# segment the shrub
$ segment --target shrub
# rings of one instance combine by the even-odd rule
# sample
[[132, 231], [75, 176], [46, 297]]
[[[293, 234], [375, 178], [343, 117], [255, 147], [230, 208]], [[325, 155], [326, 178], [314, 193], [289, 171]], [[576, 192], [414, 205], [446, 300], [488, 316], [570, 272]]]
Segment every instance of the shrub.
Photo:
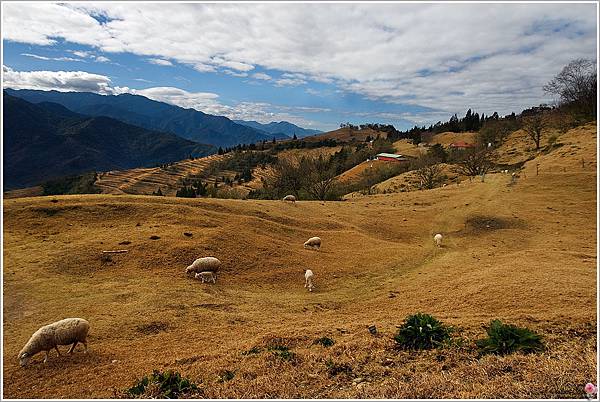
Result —
[[418, 313], [413, 315], [408, 316], [395, 337], [395, 340], [400, 347], [407, 349], [413, 349], [417, 350], [424, 349], [431, 349], [439, 346], [444, 342], [450, 339], [451, 329], [432, 316], [427, 314]]
[[222, 383], [225, 382], [232, 380], [235, 376], [235, 372], [233, 371], [228, 370], [224, 370], [219, 374], [219, 378], [218, 382]]
[[350, 364], [346, 363], [335, 363], [332, 359], [328, 359], [325, 364], [326, 365], [328, 374], [332, 377], [342, 373], [349, 374], [352, 372], [352, 368]]
[[199, 388], [188, 379], [182, 377], [178, 372], [169, 371], [161, 372], [155, 369], [151, 375], [145, 376], [132, 387], [125, 391], [129, 397], [157, 398], [164, 399], [176, 399], [181, 396], [188, 396], [194, 392], [198, 392]]
[[323, 346], [324, 347], [329, 347], [334, 345], [335, 343], [336, 342], [332, 339], [328, 337], [323, 337], [318, 339], [317, 339], [312, 343], [315, 344], [319, 344]]
[[242, 352], [241, 354], [244, 355], [259, 354], [262, 350], [261, 348], [254, 346], [256, 347], [254, 347], [247, 351]]
[[102, 190], [94, 185], [97, 179], [97, 174], [93, 172], [80, 175], [64, 177], [51, 180], [41, 184], [43, 191], [43, 195], [79, 194], [93, 194], [100, 193]]
[[280, 345], [276, 345], [269, 347], [269, 350], [273, 352], [274, 355], [282, 359], [283, 360], [289, 361], [294, 359], [295, 358], [295, 354], [289, 350], [290, 349], [286, 346]]
[[492, 320], [487, 330], [488, 337], [487, 338], [476, 341], [480, 354], [485, 354], [489, 353], [503, 355], [519, 351], [526, 353], [530, 353], [544, 350], [545, 348], [542, 342], [541, 336], [525, 328], [507, 324], [503, 324], [500, 320]]

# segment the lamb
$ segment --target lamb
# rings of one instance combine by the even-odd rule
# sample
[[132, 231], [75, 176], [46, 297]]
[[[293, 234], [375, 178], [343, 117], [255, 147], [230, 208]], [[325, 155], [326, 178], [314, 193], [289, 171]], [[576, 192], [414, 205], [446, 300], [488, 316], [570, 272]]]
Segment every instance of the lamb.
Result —
[[313, 280], [314, 275], [312, 271], [313, 270], [308, 269], [307, 269], [305, 273], [305, 288], [309, 288], [308, 289], [311, 293], [314, 287], [313, 282]]
[[216, 284], [217, 275], [215, 272], [209, 271], [204, 271], [202, 272], [196, 273], [195, 276], [196, 279], [200, 279], [203, 283], [207, 282], [211, 282], [211, 281]]
[[321, 239], [318, 237], [311, 237], [311, 238], [307, 240], [304, 244], [304, 248], [308, 249], [309, 248], [319, 250], [321, 245]]
[[293, 195], [286, 195], [283, 199], [284, 202], [290, 202], [295, 203], [296, 201], [296, 197]]
[[441, 247], [442, 243], [443, 236], [439, 233], [434, 236], [434, 240], [435, 244], [437, 247]]
[[213, 257], [203, 257], [195, 260], [191, 265], [186, 268], [186, 274], [198, 273], [199, 272], [211, 271], [215, 273], [219, 270], [221, 263], [217, 258]]
[[84, 343], [85, 350], [84, 353], [87, 353], [87, 337], [90, 325], [87, 320], [80, 318], [67, 318], [42, 327], [35, 332], [23, 348], [19, 353], [20, 366], [25, 366], [34, 355], [42, 351], [46, 352], [44, 363], [48, 360], [50, 350], [55, 349], [60, 357], [61, 354], [57, 346], [73, 344], [67, 353], [71, 354], [78, 342]]

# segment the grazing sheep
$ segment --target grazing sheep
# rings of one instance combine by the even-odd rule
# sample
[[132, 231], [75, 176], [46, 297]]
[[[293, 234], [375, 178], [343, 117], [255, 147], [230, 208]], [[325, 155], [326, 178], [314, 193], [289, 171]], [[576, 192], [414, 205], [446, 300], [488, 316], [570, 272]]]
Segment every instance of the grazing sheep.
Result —
[[87, 354], [87, 337], [90, 325], [89, 322], [81, 318], [67, 318], [42, 327], [35, 332], [23, 348], [19, 353], [20, 365], [23, 366], [27, 365], [31, 357], [42, 351], [47, 352], [43, 363], [47, 363], [50, 349], [55, 349], [59, 355], [61, 355], [58, 349], [58, 345], [72, 345], [68, 352], [70, 355], [79, 341], [83, 343]]
[[319, 250], [321, 245], [321, 239], [318, 237], [311, 237], [311, 238], [307, 240], [304, 244], [304, 248], [308, 249], [309, 248]]
[[211, 281], [216, 284], [217, 274], [211, 271], [203, 271], [205, 272], [200, 272], [195, 274], [195, 279], [200, 279], [203, 283], [207, 282], [211, 282]]
[[186, 274], [188, 274], [207, 271], [218, 272], [221, 264], [220, 260], [214, 257], [203, 257], [195, 260], [191, 265], [186, 268]]
[[293, 195], [287, 195], [283, 198], [283, 202], [284, 201], [295, 203], [296, 201], [296, 197]]
[[443, 236], [439, 233], [434, 236], [434, 240], [435, 244], [437, 247], [441, 247], [442, 243]]
[[305, 273], [305, 288], [309, 288], [308, 289], [311, 293], [314, 287], [313, 282], [313, 280], [314, 275], [312, 271], [313, 270], [308, 269], [307, 269]]

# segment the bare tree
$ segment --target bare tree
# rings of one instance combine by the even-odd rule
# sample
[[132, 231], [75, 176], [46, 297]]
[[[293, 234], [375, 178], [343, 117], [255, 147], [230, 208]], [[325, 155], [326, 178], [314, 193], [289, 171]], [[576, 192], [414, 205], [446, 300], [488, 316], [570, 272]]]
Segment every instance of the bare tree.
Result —
[[470, 176], [475, 176], [485, 174], [493, 165], [493, 153], [486, 148], [481, 148], [470, 150], [465, 150], [461, 159], [456, 164], [453, 169], [454, 172], [461, 175]]
[[262, 178], [263, 186], [264, 190], [269, 193], [270, 197], [277, 198], [291, 193], [297, 197], [299, 197], [299, 193], [302, 189], [304, 185], [304, 173], [301, 164], [296, 160], [284, 158], [279, 158], [277, 163], [273, 164], [269, 173]]
[[303, 167], [304, 175], [304, 187], [309, 194], [314, 198], [318, 200], [326, 200], [332, 193], [337, 183], [334, 167], [326, 160], [321, 156], [317, 158], [303, 158], [299, 164]]
[[425, 156], [418, 159], [416, 167], [417, 165], [418, 169], [414, 172], [419, 180], [419, 185], [421, 189], [430, 189], [434, 188], [442, 181], [443, 175], [443, 168], [439, 161], [435, 159], [430, 157]]
[[545, 92], [556, 95], [560, 98], [561, 103], [574, 107], [575, 111], [583, 114], [588, 117], [592, 117], [596, 116], [597, 99], [597, 81], [596, 62], [588, 59], [575, 59], [567, 65], [547, 84], [543, 88]]
[[539, 150], [543, 131], [545, 128], [545, 123], [544, 118], [542, 114], [535, 114], [537, 115], [530, 116], [523, 119], [523, 129], [531, 140], [535, 143], [536, 150]]

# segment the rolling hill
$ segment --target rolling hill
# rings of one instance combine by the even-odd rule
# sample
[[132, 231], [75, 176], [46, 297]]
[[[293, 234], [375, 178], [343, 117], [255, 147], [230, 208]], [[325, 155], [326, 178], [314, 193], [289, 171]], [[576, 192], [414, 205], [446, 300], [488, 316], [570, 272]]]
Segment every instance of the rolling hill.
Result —
[[36, 105], [4, 93], [4, 188], [8, 189], [29, 186], [54, 178], [86, 172], [129, 168], [152, 165], [184, 159], [190, 155], [198, 157], [215, 152], [213, 146], [193, 142], [179, 137], [173, 134], [153, 131], [130, 125], [108, 117], [90, 117], [77, 114], [58, 104], [44, 102]]
[[[516, 184], [507, 175], [493, 173], [483, 183], [477, 180], [430, 190], [369, 196], [343, 202], [299, 201], [294, 205], [275, 200], [186, 199], [124, 195], [55, 196], [4, 200], [4, 351], [3, 356], [4, 396], [11, 398], [112, 398], [155, 369], [175, 370], [200, 385], [203, 398], [366, 398], [581, 399], [585, 383], [595, 381], [597, 371], [596, 125], [588, 125], [561, 135], [556, 147], [525, 163]], [[83, 354], [80, 345], [73, 355], [51, 353], [46, 365], [38, 354], [25, 369], [18, 366], [17, 353], [37, 328], [65, 316], [84, 317], [90, 321], [89, 354]], [[542, 335], [546, 348], [542, 353], [479, 356], [475, 341], [486, 336], [485, 329], [492, 319], [526, 327]], [[454, 328], [452, 342], [443, 348], [426, 351], [398, 350], [393, 338], [407, 314], [426, 311]], [[223, 262], [217, 284], [204, 284], [186, 277], [183, 271], [196, 257], [214, 255]], [[321, 251], [304, 250], [301, 243], [315, 234], [324, 240]], [[314, 270], [316, 290], [310, 294], [304, 287], [303, 270]], [[436, 249], [431, 238], [436, 233], [444, 234], [444, 246]], [[106, 257], [102, 250], [127, 249], [127, 253]], [[315, 343], [324, 336], [336, 342], [327, 348]], [[289, 348], [285, 356], [272, 347]], [[375, 324], [376, 335], [367, 329]]]
[[151, 130], [172, 133], [189, 140], [200, 143], [209, 144], [219, 147], [228, 147], [240, 144], [247, 144], [273, 139], [272, 135], [247, 126], [235, 123], [226, 117], [207, 114], [193, 109], [187, 109], [157, 101], [151, 100], [142, 96], [129, 94], [113, 95], [100, 95], [92, 93], [27, 90], [18, 90], [6, 89], [10, 95], [22, 98], [32, 103], [49, 102], [60, 104], [75, 112], [91, 116], [105, 116]]

